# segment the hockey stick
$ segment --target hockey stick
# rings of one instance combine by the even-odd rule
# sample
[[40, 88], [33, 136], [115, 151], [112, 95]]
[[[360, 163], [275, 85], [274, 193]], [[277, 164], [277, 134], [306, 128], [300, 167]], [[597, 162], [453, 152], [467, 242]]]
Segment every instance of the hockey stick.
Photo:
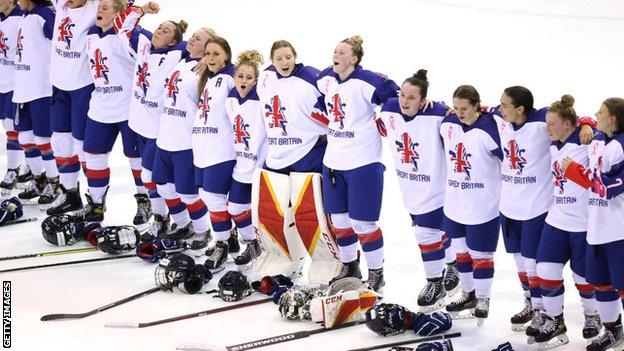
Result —
[[[336, 330], [355, 326], [361, 324], [362, 322], [357, 321], [339, 325], [331, 328], [321, 328], [310, 330], [305, 330], [257, 340], [235, 345], [227, 346], [226, 351], [237, 351], [248, 350], [267, 346], [271, 346], [276, 344], [308, 337], [312, 335]], [[178, 348], [178, 350], [187, 350], [182, 348]]]
[[0, 273], [3, 273], [17, 271], [32, 269], [44, 268], [51, 267], [69, 265], [85, 263], [101, 261], [118, 259], [136, 257], [136, 254], [131, 254], [127, 255], [111, 256], [106, 257], [90, 259], [64, 262], [49, 264], [22, 267], [0, 270]]
[[397, 346], [409, 344], [413, 344], [427, 342], [435, 340], [440, 340], [453, 338], [462, 336], [460, 332], [451, 333], [435, 335], [427, 337], [412, 339], [398, 342], [381, 344], [371, 346], [367, 347], [352, 349], [347, 351], [368, 351]]
[[14, 256], [0, 257], [0, 261], [9, 260], [39, 257], [54, 256], [68, 254], [87, 252], [97, 251], [99, 249], [96, 247], [85, 247], [83, 248], [78, 248], [65, 250], [55, 251], [43, 252], [39, 253], [27, 254]]
[[95, 309], [87, 312], [75, 314], [51, 314], [42, 316], [40, 320], [43, 321], [49, 321], [65, 319], [78, 319], [90, 316], [92, 315], [126, 303], [131, 301], [148, 295], [161, 290], [159, 287], [155, 287], [125, 298]]
[[36, 217], [32, 217], [30, 218], [21, 219], [10, 221], [5, 222], [1, 224], [0, 223], [0, 227], [2, 227], [12, 225], [29, 222], [37, 221], [37, 219]]
[[271, 298], [263, 299], [236, 304], [213, 309], [206, 310], [189, 314], [169, 318], [150, 322], [141, 323], [121, 321], [110, 322], [105, 325], [105, 327], [114, 328], [143, 328], [178, 321], [186, 319], [198, 317], [232, 310], [255, 305], [256, 305], [274, 300]]

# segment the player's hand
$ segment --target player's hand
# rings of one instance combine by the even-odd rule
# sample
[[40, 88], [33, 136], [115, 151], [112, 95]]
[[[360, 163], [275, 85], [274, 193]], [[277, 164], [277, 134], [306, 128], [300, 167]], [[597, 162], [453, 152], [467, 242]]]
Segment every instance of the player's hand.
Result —
[[581, 127], [579, 135], [581, 143], [585, 145], [590, 144], [594, 137], [594, 131], [589, 125], [585, 124], [581, 126]]
[[194, 70], [197, 75], [202, 76], [204, 72], [204, 71], [208, 69], [208, 59], [205, 55], [200, 61], [199, 60], [194, 69]]
[[560, 166], [563, 173], [565, 173], [566, 170], [570, 164], [574, 162], [570, 157], [566, 157], [561, 161]]
[[159, 13], [160, 9], [158, 3], [150, 1], [142, 6], [141, 8], [144, 14], [155, 14]]

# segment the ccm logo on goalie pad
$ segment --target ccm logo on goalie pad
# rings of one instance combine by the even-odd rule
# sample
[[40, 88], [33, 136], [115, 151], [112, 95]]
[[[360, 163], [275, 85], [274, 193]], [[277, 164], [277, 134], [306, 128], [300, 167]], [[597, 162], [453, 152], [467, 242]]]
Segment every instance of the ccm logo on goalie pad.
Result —
[[334, 259], [339, 260], [338, 252], [337, 251], [336, 247], [332, 244], [334, 240], [332, 236], [328, 233], [324, 232], [322, 233], [324, 240], [326, 244], [326, 246], [332, 255]]

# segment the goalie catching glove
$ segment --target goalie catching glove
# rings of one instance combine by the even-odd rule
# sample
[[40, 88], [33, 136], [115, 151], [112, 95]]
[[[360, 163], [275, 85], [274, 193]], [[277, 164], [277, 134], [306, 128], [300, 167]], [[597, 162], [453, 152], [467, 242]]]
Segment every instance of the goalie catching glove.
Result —
[[[50, 216], [43, 220], [41, 225], [43, 238], [50, 243], [59, 246], [69, 246], [86, 239], [95, 237], [95, 231], [101, 229], [99, 222], [86, 222], [82, 221], [74, 222], [70, 221], [69, 215], [61, 215], [59, 216]], [[88, 240], [96, 246], [97, 242], [94, 244], [93, 240]]]
[[452, 326], [452, 321], [449, 314], [442, 312], [435, 312], [430, 314], [420, 313], [414, 313], [402, 306], [395, 304], [388, 304], [382, 303], [369, 310], [366, 314], [366, 324], [368, 328], [379, 335], [386, 336], [401, 334], [408, 330], [412, 330], [417, 334], [421, 336], [428, 336], [449, 330]]
[[161, 259], [155, 271], [155, 282], [157, 287], [165, 291], [173, 291], [174, 287], [182, 292], [190, 294], [196, 294], [202, 289], [204, 285], [212, 279], [212, 274], [202, 265], [196, 265], [193, 258], [182, 253], [177, 253], [169, 258]]
[[180, 240], [166, 239], [154, 238], [147, 242], [142, 242], [137, 245], [136, 250], [137, 256], [147, 262], [152, 263], [156, 263], [160, 260], [163, 259], [172, 254], [182, 252], [187, 249], [187, 243]]
[[92, 244], [95, 243], [101, 251], [113, 255], [117, 255], [123, 252], [135, 249], [140, 240], [140, 235], [138, 231], [135, 227], [128, 225], [123, 225], [121, 226], [109, 226], [95, 230], [96, 231], [90, 232], [96, 234], [93, 236], [89, 234], [87, 238]]

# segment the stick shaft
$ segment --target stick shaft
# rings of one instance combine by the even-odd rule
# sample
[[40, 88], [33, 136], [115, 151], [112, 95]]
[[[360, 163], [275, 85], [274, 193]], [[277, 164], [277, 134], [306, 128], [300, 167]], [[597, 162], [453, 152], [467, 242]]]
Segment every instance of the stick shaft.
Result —
[[64, 250], [44, 252], [29, 254], [18, 255], [14, 256], [0, 257], [0, 261], [18, 259], [30, 258], [37, 257], [56, 256], [60, 255], [78, 253], [98, 251], [97, 247], [85, 247], [83, 248], [79, 248]]
[[0, 270], [0, 273], [19, 271], [33, 269], [53, 267], [60, 266], [77, 264], [94, 262], [110, 260], [126, 258], [136, 257], [136, 254], [130, 254], [126, 255], [110, 256], [106, 257], [98, 258], [82, 260], [56, 263], [40, 265], [22, 267]]

